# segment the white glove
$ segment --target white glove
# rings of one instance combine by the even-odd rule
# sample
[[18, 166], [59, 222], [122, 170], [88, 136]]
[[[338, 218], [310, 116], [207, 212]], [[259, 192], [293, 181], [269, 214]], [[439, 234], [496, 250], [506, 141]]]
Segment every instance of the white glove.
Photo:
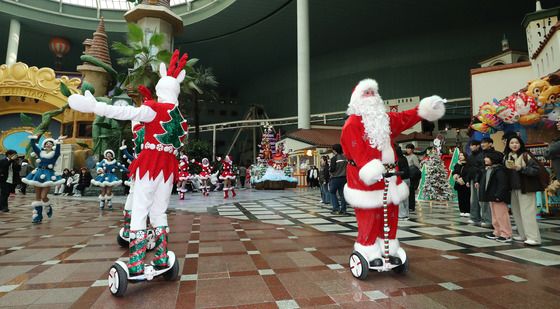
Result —
[[440, 97], [441, 96], [434, 95], [433, 96], [427, 97], [421, 100], [419, 106], [418, 113], [420, 117], [426, 120], [431, 121], [435, 121], [441, 118], [445, 113], [445, 104], [447, 100]]
[[86, 91], [84, 95], [77, 94], [73, 94], [68, 98], [68, 102], [71, 108], [77, 111], [86, 113], [90, 113], [94, 112], [98, 104], [99, 104], [91, 93], [90, 91]]

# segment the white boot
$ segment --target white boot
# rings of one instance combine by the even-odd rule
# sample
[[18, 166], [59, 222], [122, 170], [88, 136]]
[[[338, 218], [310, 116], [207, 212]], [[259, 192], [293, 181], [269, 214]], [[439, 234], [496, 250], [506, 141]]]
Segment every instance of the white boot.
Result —
[[105, 205], [105, 196], [103, 195], [99, 195], [98, 200], [99, 198], [99, 207], [102, 211], [104, 209]]

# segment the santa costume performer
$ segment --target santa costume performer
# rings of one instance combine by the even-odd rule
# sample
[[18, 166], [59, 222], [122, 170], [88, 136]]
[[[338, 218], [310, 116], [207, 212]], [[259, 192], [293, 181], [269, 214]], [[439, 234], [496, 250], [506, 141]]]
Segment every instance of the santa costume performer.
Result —
[[117, 161], [113, 151], [109, 149], [104, 151], [104, 159], [100, 161], [96, 164], [97, 176], [90, 182], [95, 186], [101, 187], [101, 191], [99, 197], [99, 208], [103, 210], [106, 205], [110, 209], [112, 209], [112, 200], [113, 196], [112, 192], [112, 188], [122, 184], [122, 180], [115, 174], [118, 169], [121, 172], [127, 173], [128, 171], [124, 164]]
[[[341, 142], [344, 155], [348, 158], [347, 173], [347, 183], [344, 189], [344, 196], [347, 202], [354, 207], [358, 226], [358, 234], [354, 249], [370, 262], [371, 266], [380, 267], [388, 262], [393, 265], [399, 265], [403, 262], [397, 254], [399, 243], [396, 239], [399, 203], [408, 197], [409, 189], [399, 176], [384, 177], [384, 173], [397, 171], [395, 166], [397, 160], [395, 151], [393, 147], [394, 138], [405, 130], [410, 128], [423, 119], [434, 122], [445, 114], [445, 100], [436, 95], [422, 99], [417, 107], [403, 112], [386, 112], [384, 103], [378, 91], [378, 85], [376, 81], [371, 79], [365, 79], [360, 82], [353, 91], [347, 112], [349, 116], [342, 129]], [[387, 219], [384, 223], [384, 198], [387, 205]], [[384, 197], [384, 188], [388, 185], [387, 195]]]
[[222, 171], [219, 177], [219, 179], [223, 180], [224, 184], [223, 190], [224, 192], [224, 199], [225, 199], [229, 198], [228, 193], [230, 190], [232, 193], [232, 197], [236, 197], [235, 189], [232, 185], [232, 180], [236, 178], [233, 172], [232, 159], [230, 155], [226, 155], [225, 159], [223, 160], [219, 157], [218, 156], [217, 160], [222, 162]]
[[145, 128], [143, 148], [137, 159], [133, 161], [129, 168], [134, 182], [133, 203], [132, 207], [128, 270], [131, 277], [139, 275], [144, 273], [144, 262], [146, 251], [146, 239], [147, 217], [149, 216], [151, 224], [156, 230], [156, 252], [152, 262], [156, 269], [163, 269], [169, 267], [169, 259], [167, 253], [167, 236], [169, 231], [166, 212], [174, 182], [178, 179], [178, 162], [176, 157], [186, 135], [187, 124], [179, 110], [178, 103], [178, 98], [180, 91], [180, 85], [186, 74], [183, 68], [188, 60], [185, 53], [179, 61], [179, 53], [177, 49], [173, 54], [168, 70], [163, 62], [159, 68], [160, 78], [156, 85], [157, 101], [151, 100], [144, 102], [141, 107], [125, 106], [112, 106], [99, 102], [88, 92], [84, 95], [72, 95], [69, 99], [69, 104], [73, 109], [83, 112], [93, 112], [98, 115], [120, 120], [132, 120], [144, 122]]
[[53, 211], [52, 206], [47, 195], [51, 187], [64, 183], [66, 181], [59, 175], [55, 174], [54, 167], [60, 154], [60, 144], [65, 137], [60, 137], [56, 140], [49, 138], [43, 140], [41, 150], [37, 145], [38, 136], [29, 136], [30, 142], [33, 152], [31, 155], [37, 157], [36, 161], [37, 165], [35, 169], [30, 172], [26, 177], [22, 179], [22, 182], [28, 185], [34, 186], [35, 190], [35, 201], [30, 205], [34, 208], [32, 218], [32, 223], [41, 223], [43, 216], [43, 207], [45, 207], [47, 216], [52, 217]]
[[180, 200], [184, 200], [185, 194], [187, 191], [186, 187], [187, 183], [191, 180], [191, 176], [189, 173], [189, 160], [187, 155], [182, 155], [180, 159], [179, 166], [179, 173], [177, 186], [177, 190], [179, 194], [179, 198]]
[[200, 166], [201, 167], [201, 171], [198, 175], [198, 179], [200, 180], [201, 184], [200, 188], [203, 194], [203, 196], [209, 196], [210, 188], [211, 188], [210, 183], [210, 178], [213, 170], [207, 158], [203, 158], [202, 163], [198, 162], [193, 159], [191, 162]]

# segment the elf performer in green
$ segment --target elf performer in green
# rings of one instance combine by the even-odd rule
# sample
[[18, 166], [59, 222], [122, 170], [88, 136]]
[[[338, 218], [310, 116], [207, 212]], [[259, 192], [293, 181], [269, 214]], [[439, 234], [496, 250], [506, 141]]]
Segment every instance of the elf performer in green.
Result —
[[177, 156], [186, 136], [187, 123], [181, 114], [178, 107], [178, 98], [180, 91], [180, 84], [184, 79], [186, 74], [183, 68], [187, 61], [187, 53], [179, 59], [179, 50], [174, 51], [168, 70], [163, 62], [159, 68], [160, 78], [156, 85], [157, 101], [153, 100], [145, 101], [141, 107], [127, 106], [112, 106], [99, 102], [87, 91], [84, 96], [77, 94], [70, 96], [69, 101], [70, 107], [81, 112], [92, 112], [98, 115], [119, 120], [130, 120], [143, 122], [145, 134], [141, 152], [129, 167], [131, 177], [134, 181], [134, 187], [131, 220], [128, 270], [131, 277], [139, 275], [144, 273], [144, 261], [146, 253], [146, 237], [147, 219], [149, 215], [151, 224], [155, 229], [156, 243], [155, 254], [152, 263], [156, 269], [164, 269], [169, 267], [169, 261], [167, 253], [167, 238], [169, 231], [166, 212], [174, 182], [178, 180], [178, 163]]

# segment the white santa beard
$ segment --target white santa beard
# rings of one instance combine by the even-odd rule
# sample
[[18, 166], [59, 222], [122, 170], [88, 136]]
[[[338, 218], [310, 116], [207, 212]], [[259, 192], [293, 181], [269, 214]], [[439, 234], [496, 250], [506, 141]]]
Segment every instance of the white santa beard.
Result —
[[391, 146], [390, 139], [391, 130], [388, 116], [383, 102], [380, 96], [376, 96], [372, 97], [362, 98], [356, 102], [351, 102], [348, 110], [348, 114], [355, 114], [362, 117], [362, 122], [364, 126], [364, 130], [372, 148], [376, 148], [382, 150]]

